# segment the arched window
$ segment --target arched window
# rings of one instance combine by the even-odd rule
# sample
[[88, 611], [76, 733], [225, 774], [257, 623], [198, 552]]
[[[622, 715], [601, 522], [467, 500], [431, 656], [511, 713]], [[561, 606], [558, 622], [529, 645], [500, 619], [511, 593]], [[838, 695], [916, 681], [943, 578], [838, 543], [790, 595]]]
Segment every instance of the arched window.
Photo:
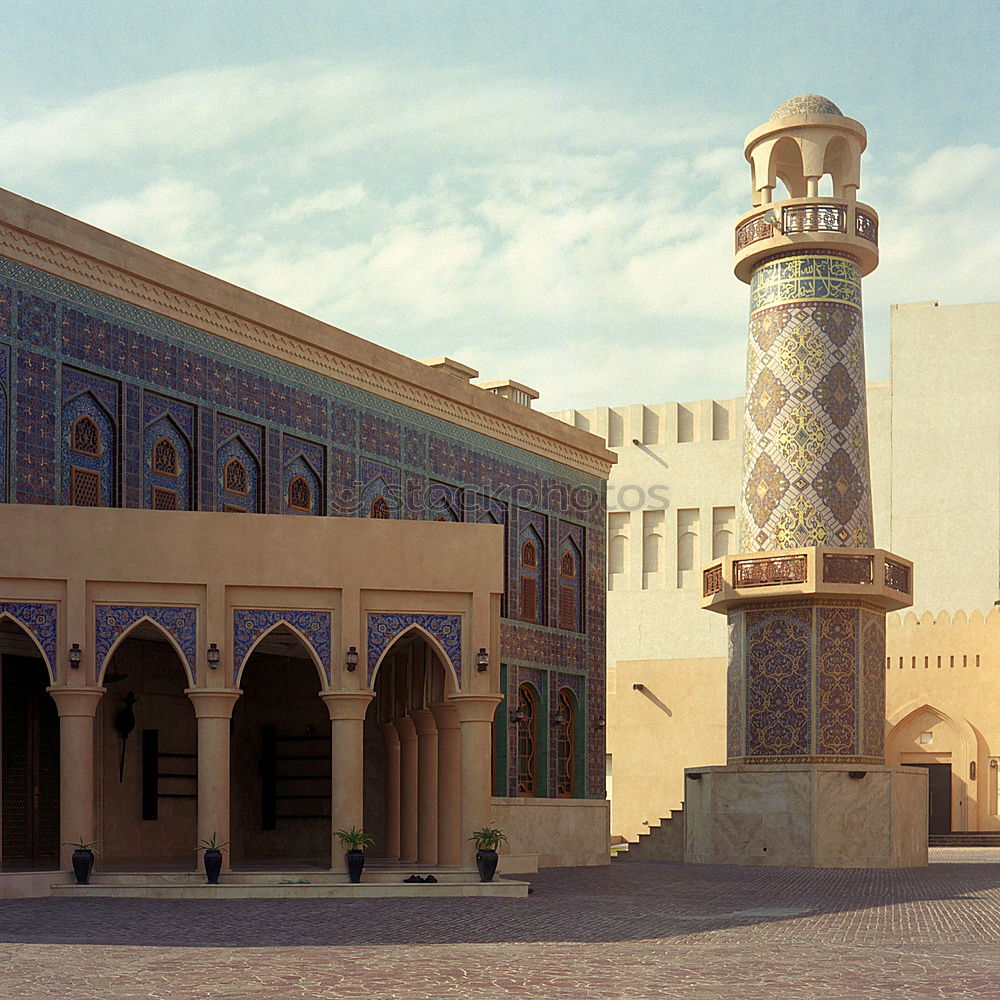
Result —
[[523, 797], [534, 797], [537, 792], [536, 770], [537, 754], [537, 700], [533, 688], [527, 684], [521, 684], [518, 690], [518, 706], [519, 720], [517, 724], [517, 795]]
[[227, 462], [224, 472], [224, 488], [228, 492], [244, 496], [248, 495], [249, 485], [249, 479], [246, 467], [239, 459], [233, 458]]
[[177, 449], [173, 443], [167, 438], [162, 438], [155, 442], [152, 451], [152, 470], [156, 473], [172, 476], [179, 476], [179, 465]]
[[383, 519], [392, 519], [392, 513], [391, 508], [386, 498], [382, 496], [378, 496], [371, 502], [370, 515], [372, 518]]
[[72, 450], [79, 454], [94, 457], [100, 457], [101, 451], [100, 431], [97, 424], [91, 417], [84, 415], [77, 418], [73, 423], [71, 436]]
[[520, 595], [521, 619], [527, 622], [540, 623], [540, 599], [538, 574], [538, 551], [534, 541], [527, 540], [522, 543], [521, 554]]
[[528, 540], [522, 545], [521, 562], [522, 567], [527, 568], [536, 568], [538, 564], [537, 559], [537, 551], [535, 546], [532, 541]]
[[291, 509], [310, 512], [312, 507], [311, 498], [311, 491], [309, 485], [302, 476], [296, 476], [289, 482], [288, 493], [288, 505]]
[[575, 740], [576, 712], [574, 699], [571, 690], [564, 688], [559, 691], [557, 698], [556, 729], [556, 751], [557, 757], [556, 790], [557, 797], [573, 797], [575, 790]]
[[578, 593], [579, 586], [578, 563], [574, 552], [568, 547], [562, 554], [560, 565], [559, 614], [559, 627], [566, 630], [579, 631], [579, 616]]

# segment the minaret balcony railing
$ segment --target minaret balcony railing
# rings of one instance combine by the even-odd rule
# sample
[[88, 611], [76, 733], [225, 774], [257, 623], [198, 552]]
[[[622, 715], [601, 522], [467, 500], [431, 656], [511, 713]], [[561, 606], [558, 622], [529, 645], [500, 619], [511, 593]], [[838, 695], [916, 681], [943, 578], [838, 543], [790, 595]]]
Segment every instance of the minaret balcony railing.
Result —
[[810, 596], [844, 599], [858, 599], [881, 606], [887, 610], [897, 610], [912, 604], [912, 563], [882, 549], [849, 549], [825, 547], [812, 547], [801, 549], [739, 554], [721, 557], [702, 569], [702, 608], [724, 613], [736, 605], [768, 599]]
[[826, 248], [846, 252], [858, 258], [863, 274], [868, 274], [878, 263], [878, 218], [875, 210], [861, 203], [831, 198], [804, 198], [774, 203], [756, 208], [739, 219], [735, 231], [736, 274], [741, 280], [748, 281], [754, 265], [760, 260], [776, 252], [800, 247], [814, 249]]

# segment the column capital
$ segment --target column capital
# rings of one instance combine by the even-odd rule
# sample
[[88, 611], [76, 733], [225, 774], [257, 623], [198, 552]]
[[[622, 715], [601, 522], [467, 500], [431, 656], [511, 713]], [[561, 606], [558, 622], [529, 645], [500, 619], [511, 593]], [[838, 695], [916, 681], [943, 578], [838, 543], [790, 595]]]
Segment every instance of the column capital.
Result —
[[194, 707], [196, 718], [231, 718], [234, 705], [243, 692], [239, 689], [221, 689], [187, 688], [185, 693], [191, 701]]
[[403, 716], [392, 719], [392, 723], [395, 727], [399, 736], [401, 743], [403, 743], [415, 740], [417, 736], [415, 722], [408, 716]]
[[497, 705], [504, 699], [498, 695], [460, 695], [451, 697], [449, 700], [456, 708], [460, 722], [488, 722], [492, 723]]
[[363, 721], [369, 704], [374, 696], [373, 692], [367, 691], [349, 691], [345, 692], [324, 692], [319, 695], [326, 704], [331, 721], [351, 720], [356, 721]]
[[51, 695], [56, 704], [59, 717], [77, 716], [93, 718], [99, 703], [107, 689], [102, 686], [61, 686], [55, 685], [46, 688], [47, 692]]
[[413, 721], [418, 736], [425, 736], [436, 735], [437, 731], [437, 727], [434, 715], [429, 709], [420, 709], [409, 712], [410, 717]]
[[453, 704], [449, 701], [430, 704], [429, 709], [434, 717], [437, 729], [439, 730], [453, 729], [457, 730], [461, 728], [457, 710]]

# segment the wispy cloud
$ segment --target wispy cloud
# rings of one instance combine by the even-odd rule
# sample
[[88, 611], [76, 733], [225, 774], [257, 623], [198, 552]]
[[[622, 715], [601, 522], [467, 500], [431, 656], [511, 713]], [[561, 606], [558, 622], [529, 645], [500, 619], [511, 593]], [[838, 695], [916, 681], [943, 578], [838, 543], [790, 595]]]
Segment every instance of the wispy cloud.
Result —
[[[603, 105], [597, 97], [532, 79], [484, 78], [474, 70], [442, 70], [361, 62], [343, 66], [297, 62], [188, 73], [108, 91], [0, 123], [0, 166], [9, 185], [100, 226], [416, 357], [449, 353], [480, 367], [485, 375], [516, 377], [540, 388], [547, 408], [741, 393], [747, 290], [731, 276], [732, 224], [749, 203], [749, 182], [739, 145], [746, 124], [710, 108], [649, 107], [630, 111]], [[878, 161], [861, 194], [881, 213], [883, 266], [868, 281], [869, 320], [879, 353], [888, 302], [918, 298], [981, 299], [1000, 293], [983, 263], [1000, 251], [994, 217], [1000, 150], [983, 145], [943, 148], [919, 161]]]

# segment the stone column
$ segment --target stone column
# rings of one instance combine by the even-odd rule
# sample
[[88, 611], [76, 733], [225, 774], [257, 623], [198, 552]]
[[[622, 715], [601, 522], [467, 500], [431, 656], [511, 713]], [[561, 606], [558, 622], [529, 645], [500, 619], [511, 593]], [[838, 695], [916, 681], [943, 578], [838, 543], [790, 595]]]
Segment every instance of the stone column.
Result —
[[410, 717], [401, 717], [394, 720], [400, 741], [400, 860], [417, 861], [417, 804], [418, 782], [418, 745], [415, 725]]
[[96, 687], [51, 687], [47, 689], [55, 701], [59, 715], [60, 737], [60, 867], [67, 869], [71, 866], [72, 847], [66, 847], [67, 843], [79, 841], [93, 842], [96, 838], [94, 819], [95, 786], [94, 775], [94, 724], [95, 712], [106, 688]]
[[461, 732], [458, 714], [453, 704], [445, 702], [432, 705], [430, 709], [433, 714], [437, 727], [438, 801], [438, 864], [456, 866], [462, 862], [461, 775]]
[[501, 698], [496, 695], [455, 696], [452, 701], [456, 708], [461, 728], [461, 813], [462, 863], [470, 867], [475, 864], [475, 845], [468, 839], [473, 831], [491, 823], [491, 787], [492, 719]]
[[438, 734], [433, 714], [426, 708], [411, 713], [418, 739], [417, 853], [418, 862], [435, 866], [438, 862]]
[[[189, 688], [185, 692], [193, 704], [197, 722], [197, 841], [208, 841], [214, 836], [218, 843], [227, 843], [231, 840], [230, 793], [231, 760], [230, 753], [231, 719], [234, 705], [243, 691], [231, 689], [209, 689]], [[230, 868], [231, 851], [223, 851], [223, 865], [226, 870]]]
[[384, 854], [385, 858], [398, 860], [400, 856], [400, 740], [395, 725], [391, 722], [380, 725], [385, 744], [386, 769], [385, 774], [385, 842], [378, 854]]
[[[363, 827], [364, 819], [363, 732], [365, 715], [373, 694], [367, 691], [327, 692], [320, 694], [327, 706], [331, 721], [331, 830]], [[345, 853], [338, 841], [331, 837], [331, 870], [346, 871]]]

